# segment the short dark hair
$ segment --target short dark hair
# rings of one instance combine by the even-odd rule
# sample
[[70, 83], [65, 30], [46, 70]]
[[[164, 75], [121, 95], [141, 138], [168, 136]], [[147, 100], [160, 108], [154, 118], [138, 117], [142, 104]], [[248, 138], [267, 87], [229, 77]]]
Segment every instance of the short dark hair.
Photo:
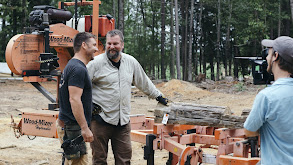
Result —
[[74, 38], [73, 45], [74, 53], [76, 53], [80, 51], [81, 46], [83, 42], [87, 42], [90, 38], [92, 38], [96, 39], [97, 37], [94, 35], [90, 33], [86, 32], [81, 32], [77, 34], [76, 35]]
[[293, 65], [287, 61], [282, 58], [283, 57], [279, 55], [278, 57], [279, 61], [279, 65], [280, 69], [285, 70], [283, 71], [288, 71], [292, 76], [293, 74]]
[[124, 40], [124, 36], [123, 33], [119, 30], [118, 29], [114, 29], [114, 30], [107, 32], [106, 37], [108, 36], [112, 37], [116, 35], [119, 35], [120, 39], [120, 40], [123, 44]]

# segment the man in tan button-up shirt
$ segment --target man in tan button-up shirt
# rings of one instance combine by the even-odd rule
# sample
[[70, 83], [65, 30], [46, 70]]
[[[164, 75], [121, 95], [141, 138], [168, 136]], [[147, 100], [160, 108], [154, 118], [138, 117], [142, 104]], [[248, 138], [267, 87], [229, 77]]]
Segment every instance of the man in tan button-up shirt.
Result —
[[161, 103], [166, 105], [168, 100], [162, 97], [162, 93], [158, 90], [145, 73], [138, 61], [130, 55], [121, 52], [124, 47], [124, 37], [121, 31], [117, 30], [112, 30], [106, 36], [106, 51], [105, 53], [95, 57], [87, 66], [90, 77], [92, 81], [94, 110], [91, 125], [91, 129], [94, 135], [94, 140], [91, 144], [93, 155], [93, 164], [107, 164], [107, 159], [108, 143], [110, 139], [115, 159], [115, 165], [121, 165], [130, 164], [131, 157], [132, 153], [130, 135], [130, 114], [131, 84], [133, 84], [151, 98], [156, 99]]

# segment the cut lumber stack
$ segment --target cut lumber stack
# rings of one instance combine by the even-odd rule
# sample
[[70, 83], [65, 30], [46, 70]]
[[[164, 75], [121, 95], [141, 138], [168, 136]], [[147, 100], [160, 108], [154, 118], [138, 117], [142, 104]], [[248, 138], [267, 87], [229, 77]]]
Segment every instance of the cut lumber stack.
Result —
[[186, 103], [172, 103], [168, 106], [157, 106], [154, 113], [155, 117], [155, 122], [159, 123], [162, 121], [164, 114], [169, 113], [168, 124], [176, 124], [195, 125], [230, 128], [243, 128], [243, 125], [246, 119], [246, 116], [238, 116], [232, 115], [231, 110], [227, 107], [221, 106], [205, 105]]

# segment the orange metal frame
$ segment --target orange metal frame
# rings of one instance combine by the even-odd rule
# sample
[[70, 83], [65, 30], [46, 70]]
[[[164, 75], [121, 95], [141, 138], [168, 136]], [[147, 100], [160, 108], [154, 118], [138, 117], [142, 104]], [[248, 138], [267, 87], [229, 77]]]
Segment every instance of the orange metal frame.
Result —
[[[6, 49], [6, 57], [7, 63], [12, 72], [18, 75], [23, 74], [23, 70], [38, 70], [41, 64], [37, 62], [39, 58], [40, 54], [44, 52], [44, 40], [42, 35], [26, 34], [21, 34], [13, 37], [9, 42]], [[29, 135], [46, 137], [57, 138], [55, 122], [58, 116], [58, 111], [35, 111], [37, 112], [29, 113], [23, 112], [22, 119], [18, 125], [14, 122], [13, 117], [11, 124], [14, 129], [15, 133], [19, 133], [15, 137], [19, 137], [22, 135]], [[64, 71], [63, 70], [70, 59], [72, 58], [67, 48], [73, 48], [73, 37], [79, 32], [72, 28], [61, 23], [56, 24], [49, 25], [51, 33], [49, 35], [50, 47], [55, 49], [59, 58], [58, 62], [60, 71]], [[80, 6], [89, 5], [93, 5], [92, 28], [92, 34], [99, 36], [99, 6], [102, 2], [100, 0], [86, 1], [81, 0], [78, 4]], [[37, 76], [28, 76], [24, 75], [23, 80], [25, 82], [44, 82], [49, 81], [48, 78], [44, 78]], [[99, 51], [96, 53], [99, 54], [104, 51], [104, 47], [102, 43], [97, 39]], [[56, 101], [58, 104], [58, 95], [60, 76], [55, 77], [57, 81], [56, 89], [57, 87], [57, 96]], [[70, 6], [75, 5], [75, 2], [64, 2], [64, 6]], [[107, 27], [103, 29], [104, 34], [108, 30], [112, 30], [113, 26], [107, 26]], [[61, 8], [61, 2], [59, 2], [57, 7]], [[48, 125], [41, 125], [45, 122]]]
[[[154, 151], [155, 150], [160, 150], [164, 149], [173, 154], [173, 158], [171, 161], [171, 165], [179, 164], [180, 165], [185, 165], [187, 159], [191, 165], [194, 165], [200, 162], [209, 163], [213, 162], [218, 165], [225, 165], [229, 164], [234, 165], [255, 165], [261, 158], [249, 158], [249, 148], [247, 141], [244, 137], [244, 129], [237, 129], [217, 128], [204, 126], [188, 125], [181, 125], [177, 124], [173, 125], [154, 123], [154, 117], [145, 117], [145, 115], [133, 115], [130, 117], [131, 129], [131, 140], [137, 142], [145, 144], [147, 135], [152, 134], [156, 137], [151, 144]], [[30, 135], [57, 138], [56, 127], [56, 120], [58, 117], [58, 113], [52, 111], [48, 114], [47, 112], [41, 113], [37, 113], [23, 112], [21, 120], [17, 126], [12, 117], [12, 124], [16, 137], [20, 137], [22, 135]], [[216, 155], [208, 154], [204, 152], [205, 148], [212, 148], [218, 150]], [[196, 133], [187, 134], [187, 130], [191, 130], [196, 129]], [[199, 147], [186, 145], [191, 143], [201, 144]], [[209, 161], [206, 157], [212, 157]], [[232, 154], [234, 156], [228, 156]]]
[[[140, 142], [141, 143], [146, 144], [146, 136], [149, 134], [153, 134], [157, 137], [153, 142], [153, 150], [160, 150], [164, 149], [168, 151], [173, 154], [172, 165], [179, 163], [179, 165], [184, 165], [189, 155], [191, 165], [196, 164], [203, 161], [203, 156], [205, 153], [203, 152], [204, 148], [209, 148], [212, 146], [217, 146], [217, 155], [213, 156], [216, 158], [216, 164], [221, 165], [231, 164], [244, 165], [248, 164], [252, 165], [256, 164], [261, 158], [249, 158], [249, 147], [247, 141], [244, 137], [244, 129], [237, 129], [217, 128], [204, 126], [188, 125], [181, 125], [177, 124], [173, 125], [167, 125], [155, 123], [153, 118], [147, 118], [142, 115], [140, 116], [131, 116], [131, 123], [132, 127], [131, 136], [132, 141]], [[192, 143], [201, 144], [201, 147], [190, 146], [186, 145]], [[187, 130], [191, 130], [192, 129], [196, 129], [196, 133], [187, 134]], [[233, 154], [233, 156], [228, 156], [228, 154]]]
[[[98, 36], [99, 28], [98, 23], [97, 19], [98, 21], [99, 15], [99, 6], [101, 3], [101, 1], [100, 0], [86, 1], [81, 0], [81, 1], [77, 3], [79, 7], [80, 6], [92, 5], [93, 7], [93, 12], [92, 10], [93, 18], [94, 22], [93, 20], [92, 34], [93, 34], [97, 36]], [[64, 6], [74, 6], [75, 4], [75, 2], [64, 2]], [[61, 3], [59, 0], [58, 4], [58, 8], [61, 8]]]
[[[15, 36], [11, 39], [7, 45], [6, 50], [6, 60], [9, 67], [14, 74], [21, 75], [23, 70], [38, 70], [41, 64], [38, 62], [40, 54], [44, 52], [44, 40], [42, 35], [26, 34], [20, 34]], [[49, 37], [50, 47], [55, 49], [59, 58], [58, 62], [60, 66], [59, 68], [62, 72], [65, 67], [67, 63], [71, 58], [71, 56], [67, 49], [73, 47], [73, 38], [78, 32], [78, 31], [61, 23], [49, 25], [51, 33], [50, 32]], [[92, 26], [92, 34], [99, 36], [99, 26], [104, 34], [105, 33], [110, 30], [114, 29], [114, 19], [107, 22], [103, 19], [99, 19], [99, 6], [102, 2], [100, 0], [86, 1], [82, 1], [77, 4], [81, 6], [88, 5], [93, 5], [92, 17], [92, 21], [90, 21]], [[98, 51], [95, 55], [100, 54], [104, 52], [104, 47], [100, 40], [97, 38], [98, 47]], [[64, 6], [71, 6], [75, 4], [75, 2], [64, 2]], [[31, 82], [37, 81], [34, 77]], [[61, 8], [61, 2], [59, 2], [59, 8]], [[27, 77], [26, 82], [31, 81]], [[44, 79], [39, 82], [46, 81], [46, 79]]]

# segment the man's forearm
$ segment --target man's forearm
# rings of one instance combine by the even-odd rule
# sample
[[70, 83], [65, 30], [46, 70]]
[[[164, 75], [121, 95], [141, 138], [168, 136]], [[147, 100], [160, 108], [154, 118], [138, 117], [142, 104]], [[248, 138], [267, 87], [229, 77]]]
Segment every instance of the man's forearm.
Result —
[[81, 100], [70, 100], [72, 111], [75, 118], [77, 122], [81, 128], [82, 129], [87, 128], [88, 126], [87, 122], [84, 115], [84, 111]]

